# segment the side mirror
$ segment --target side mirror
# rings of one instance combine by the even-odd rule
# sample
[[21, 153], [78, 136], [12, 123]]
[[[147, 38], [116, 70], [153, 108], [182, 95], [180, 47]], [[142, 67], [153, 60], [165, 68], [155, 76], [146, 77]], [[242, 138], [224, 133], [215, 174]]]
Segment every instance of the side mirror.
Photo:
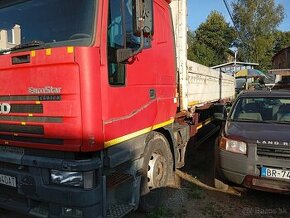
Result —
[[225, 105], [220, 103], [218, 103], [214, 105], [214, 119], [218, 120], [219, 121], [225, 121], [227, 117], [228, 112], [227, 111]]
[[228, 114], [230, 111], [232, 107], [232, 104], [227, 104], [226, 107], [226, 113]]
[[225, 121], [227, 117], [224, 113], [214, 113], [214, 119], [215, 119], [219, 121]]
[[153, 35], [153, 0], [133, 0], [133, 29], [134, 35], [139, 36], [143, 35], [144, 37], [148, 37], [152, 35]]
[[122, 49], [117, 49], [116, 52], [116, 59], [117, 63], [121, 63], [126, 61], [131, 57], [133, 56], [133, 52], [131, 48], [120, 48]]

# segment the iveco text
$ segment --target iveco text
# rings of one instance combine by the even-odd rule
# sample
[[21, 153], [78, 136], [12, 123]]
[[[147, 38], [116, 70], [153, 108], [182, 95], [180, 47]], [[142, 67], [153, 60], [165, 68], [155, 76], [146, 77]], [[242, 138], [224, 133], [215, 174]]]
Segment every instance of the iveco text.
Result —
[[0, 114], [6, 114], [10, 113], [11, 109], [11, 105], [7, 103], [1, 103], [0, 106]]

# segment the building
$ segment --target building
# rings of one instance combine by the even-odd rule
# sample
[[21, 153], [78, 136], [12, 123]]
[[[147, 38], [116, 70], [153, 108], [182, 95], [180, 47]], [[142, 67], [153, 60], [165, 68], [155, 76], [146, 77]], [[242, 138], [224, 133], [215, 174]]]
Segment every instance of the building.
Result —
[[279, 79], [277, 80], [282, 80], [282, 77], [287, 78], [289, 78], [290, 74], [290, 46], [287, 47], [281, 50], [273, 56], [272, 61], [272, 68], [270, 71], [270, 72], [278, 76], [275, 77]]
[[219, 71], [227, 74], [232, 75], [237, 72], [244, 69], [253, 69], [258, 66], [260, 65], [257, 63], [241, 62], [237, 62], [233, 61], [231, 62], [230, 62], [215, 66], [214, 66], [210, 68], [215, 69]]
[[287, 47], [281, 50], [273, 56], [272, 61], [272, 68], [269, 72], [275, 75], [275, 81], [276, 85], [275, 86], [276, 88], [285, 89], [290, 89], [290, 46]]
[[287, 47], [281, 50], [276, 54], [273, 56], [272, 61], [272, 68], [275, 69], [290, 69], [290, 46]]
[[281, 50], [273, 56], [272, 61], [272, 68], [269, 72], [276, 75], [276, 82], [279, 81], [283, 81], [283, 77], [289, 81], [290, 79], [290, 46], [287, 47]]
[[8, 49], [17, 45], [21, 44], [21, 30], [20, 26], [16, 24], [10, 31], [11, 31], [11, 36], [10, 38], [7, 30], [0, 30], [0, 50]]

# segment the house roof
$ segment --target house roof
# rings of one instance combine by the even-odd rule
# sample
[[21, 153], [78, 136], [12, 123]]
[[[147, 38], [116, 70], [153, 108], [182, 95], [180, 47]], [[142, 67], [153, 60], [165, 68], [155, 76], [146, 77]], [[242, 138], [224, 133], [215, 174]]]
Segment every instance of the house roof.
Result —
[[278, 55], [282, 53], [287, 50], [289, 50], [290, 52], [290, 46], [285, 47], [284, 49], [282, 49], [275, 54], [272, 59], [272, 60]]
[[211, 67], [213, 69], [224, 67], [237, 65], [248, 66], [259, 66], [259, 64], [257, 63], [241, 62], [230, 62], [226, 63], [218, 65]]

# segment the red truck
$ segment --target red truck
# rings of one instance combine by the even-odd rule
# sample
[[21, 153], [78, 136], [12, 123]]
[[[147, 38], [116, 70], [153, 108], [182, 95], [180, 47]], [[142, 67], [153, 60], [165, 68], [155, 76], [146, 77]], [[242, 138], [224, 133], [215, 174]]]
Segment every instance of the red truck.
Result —
[[[218, 72], [186, 60], [186, 49], [181, 53], [175, 45], [174, 32], [170, 7], [170, 0], [50, 0], [5, 0], [0, 2], [0, 161], [0, 207], [37, 217], [120, 217], [140, 206], [144, 210], [152, 208], [152, 202], [148, 193], [153, 193], [153, 189], [166, 186], [175, 169], [184, 165], [184, 155], [189, 137], [195, 135], [205, 125], [211, 121], [215, 110], [214, 104], [234, 97], [233, 79], [222, 75]], [[186, 1], [176, 1], [172, 3], [186, 6]], [[186, 39], [186, 28], [183, 28], [183, 38]], [[184, 10], [183, 18], [187, 16]]]

